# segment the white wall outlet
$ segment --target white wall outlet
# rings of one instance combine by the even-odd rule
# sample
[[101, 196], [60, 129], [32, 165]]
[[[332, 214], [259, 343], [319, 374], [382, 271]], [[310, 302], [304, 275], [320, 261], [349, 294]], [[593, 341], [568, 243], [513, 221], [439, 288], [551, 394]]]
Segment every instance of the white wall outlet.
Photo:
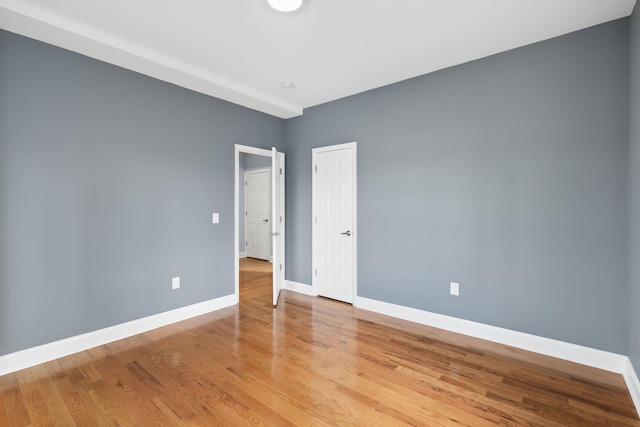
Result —
[[212, 213], [212, 223], [214, 224], [218, 224], [219, 222], [219, 213]]
[[459, 283], [454, 282], [450, 282], [450, 294], [455, 296], [459, 296]]
[[180, 288], [180, 277], [173, 277], [172, 280], [172, 290], [175, 290]]

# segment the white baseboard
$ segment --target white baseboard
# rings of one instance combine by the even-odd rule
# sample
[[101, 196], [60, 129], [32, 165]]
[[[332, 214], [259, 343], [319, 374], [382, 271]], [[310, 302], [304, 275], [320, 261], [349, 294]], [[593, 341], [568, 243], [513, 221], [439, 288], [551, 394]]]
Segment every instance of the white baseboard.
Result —
[[626, 368], [623, 374], [628, 389], [637, 411], [640, 415], [640, 381], [638, 376], [629, 358], [627, 358], [626, 363]]
[[239, 258], [246, 258], [247, 256], [247, 252], [245, 251], [243, 252], [239, 252], [238, 257]]
[[233, 294], [161, 313], [94, 331], [39, 346], [0, 356], [0, 376], [66, 356], [114, 341], [122, 339], [154, 329], [214, 311], [234, 305], [238, 302], [237, 295]]
[[522, 349], [622, 374], [628, 370], [628, 357], [618, 354], [515, 331], [448, 316], [361, 297], [357, 297], [354, 305], [359, 308], [426, 325], [503, 344]]
[[311, 285], [304, 284], [292, 281], [286, 280], [284, 282], [284, 289], [310, 296], [315, 296]]

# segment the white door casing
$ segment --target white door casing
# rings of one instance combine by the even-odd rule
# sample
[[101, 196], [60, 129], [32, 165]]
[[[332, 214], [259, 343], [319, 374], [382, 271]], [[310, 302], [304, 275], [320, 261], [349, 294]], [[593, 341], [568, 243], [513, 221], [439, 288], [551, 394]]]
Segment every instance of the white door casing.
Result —
[[245, 172], [245, 235], [247, 256], [253, 258], [269, 260], [271, 241], [270, 237], [271, 221], [271, 178], [269, 169], [259, 169]]
[[346, 302], [353, 303], [357, 294], [357, 215], [356, 204], [357, 198], [356, 143], [350, 143], [312, 149], [313, 164], [312, 179], [313, 206], [312, 231], [313, 260], [312, 285], [315, 294]]
[[280, 292], [283, 286], [284, 276], [284, 240], [285, 190], [285, 176], [284, 172], [285, 168], [285, 157], [284, 153], [279, 153], [274, 146], [272, 149], [272, 164], [271, 177], [272, 181], [271, 186], [272, 190], [271, 215], [272, 219], [271, 224], [272, 250], [273, 262], [272, 268], [273, 280], [273, 306], [277, 305]]

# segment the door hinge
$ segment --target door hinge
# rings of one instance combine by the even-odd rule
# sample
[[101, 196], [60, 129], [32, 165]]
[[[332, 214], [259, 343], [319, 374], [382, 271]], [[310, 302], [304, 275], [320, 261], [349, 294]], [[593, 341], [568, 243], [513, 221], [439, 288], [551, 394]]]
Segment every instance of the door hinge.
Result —
[[317, 269], [315, 269], [315, 276], [319, 275], [317, 273]]
[[248, 241], [247, 242], [246, 240], [245, 245], [248, 246]]
[[315, 166], [315, 172], [319, 171], [318, 170], [318, 168], [316, 164]]
[[249, 185], [248, 184], [248, 181], [245, 181], [245, 186]]
[[282, 271], [282, 267], [283, 267], [281, 263], [280, 265], [280, 271]]
[[280, 175], [284, 174], [283, 173], [283, 169], [281, 168], [278, 170], [280, 171]]
[[281, 215], [280, 217], [280, 223], [284, 222], [283, 221], [283, 217]]
[[317, 224], [317, 222], [318, 224], [317, 217], [314, 218], [315, 224]]

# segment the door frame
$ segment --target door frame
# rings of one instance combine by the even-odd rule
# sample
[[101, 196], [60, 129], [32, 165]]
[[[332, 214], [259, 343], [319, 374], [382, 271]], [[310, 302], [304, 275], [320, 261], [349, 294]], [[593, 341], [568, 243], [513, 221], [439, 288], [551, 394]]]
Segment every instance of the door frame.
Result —
[[353, 286], [352, 305], [356, 305], [357, 297], [357, 241], [358, 237], [357, 218], [357, 142], [353, 142], [313, 148], [312, 151], [312, 214], [311, 218], [312, 234], [312, 295], [318, 295], [317, 281], [316, 276], [314, 271], [316, 263], [316, 228], [314, 223], [314, 219], [317, 215], [317, 207], [315, 201], [317, 181], [313, 169], [316, 165], [317, 153], [340, 150], [349, 148], [353, 150], [352, 164], [353, 184], [352, 202], [353, 204], [352, 246], [352, 253], [353, 257], [352, 264], [352, 274]]
[[[271, 209], [272, 197], [271, 168], [257, 168], [259, 169], [244, 170], [244, 177], [246, 183], [248, 173], [249, 174], [254, 173], [268, 173], [268, 182], [269, 192], [268, 199], [269, 207], [268, 211], [269, 219], [267, 238], [269, 242], [269, 246], [267, 258], [269, 262], [272, 262], [273, 260], [272, 252], [273, 250], [271, 242], [271, 234], [270, 234], [272, 226], [271, 222], [272, 220], [271, 216], [272, 208]], [[245, 214], [244, 220], [245, 242], [247, 238], [247, 227], [248, 219]], [[245, 187], [244, 195], [244, 199], [245, 213], [247, 210], [247, 192]], [[249, 253], [248, 252], [245, 244], [245, 252]]]
[[[234, 151], [235, 151], [234, 172], [234, 251], [233, 255], [234, 263], [234, 279], [235, 285], [234, 304], [238, 304], [240, 292], [239, 287], [239, 202], [239, 187], [240, 153], [245, 153], [272, 158], [272, 151], [269, 149], [263, 149], [239, 144], [235, 144]], [[286, 280], [283, 277], [283, 282]], [[284, 265], [284, 258], [282, 264]]]

